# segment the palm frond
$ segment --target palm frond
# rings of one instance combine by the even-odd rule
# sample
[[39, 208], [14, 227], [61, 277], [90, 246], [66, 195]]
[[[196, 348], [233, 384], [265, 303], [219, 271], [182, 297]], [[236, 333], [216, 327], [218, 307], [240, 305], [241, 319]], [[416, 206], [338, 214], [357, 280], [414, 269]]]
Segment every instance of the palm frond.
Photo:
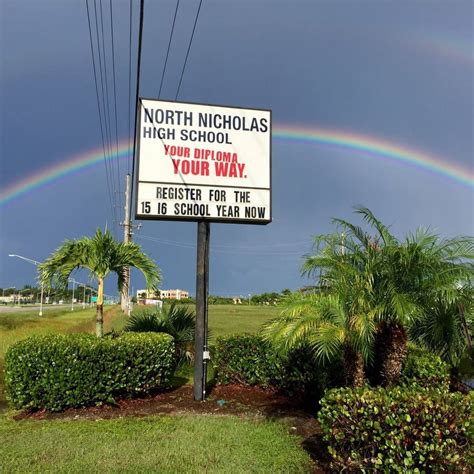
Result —
[[388, 229], [381, 221], [376, 218], [372, 212], [368, 208], [364, 207], [356, 207], [356, 213], [360, 214], [366, 222], [377, 230], [385, 245], [392, 245], [397, 244], [397, 239], [390, 233]]
[[[366, 249], [370, 246], [371, 242], [370, 235], [364, 232], [362, 228], [342, 219], [334, 218], [332, 221], [342, 227], [347, 231], [348, 231], [358, 239], [363, 245]], [[341, 237], [340, 242], [341, 247], [345, 247], [344, 239]]]
[[145, 310], [138, 313], [133, 313], [128, 320], [124, 330], [128, 332], [168, 332], [168, 326], [164, 320], [159, 317], [159, 313], [155, 310]]
[[321, 361], [323, 363], [329, 362], [335, 359], [340, 353], [346, 338], [345, 331], [337, 325], [327, 322], [320, 325], [311, 337], [308, 338], [308, 344], [314, 351], [316, 359]]

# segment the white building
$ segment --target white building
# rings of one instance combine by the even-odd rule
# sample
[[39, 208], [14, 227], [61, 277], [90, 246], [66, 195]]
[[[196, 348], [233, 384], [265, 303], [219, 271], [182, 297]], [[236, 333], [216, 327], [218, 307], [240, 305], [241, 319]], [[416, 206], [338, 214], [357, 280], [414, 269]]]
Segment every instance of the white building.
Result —
[[146, 289], [141, 289], [136, 292], [137, 301], [148, 299], [148, 300], [169, 299], [174, 299], [179, 300], [184, 299], [189, 297], [189, 292], [185, 290], [179, 289], [163, 290], [159, 289], [156, 291], [150, 291]]

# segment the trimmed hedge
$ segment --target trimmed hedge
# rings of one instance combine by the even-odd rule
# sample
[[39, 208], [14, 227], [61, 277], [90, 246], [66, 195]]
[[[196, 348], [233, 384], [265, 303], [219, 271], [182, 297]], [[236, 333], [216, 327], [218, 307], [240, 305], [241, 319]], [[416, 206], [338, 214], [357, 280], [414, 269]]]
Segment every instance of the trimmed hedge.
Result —
[[457, 472], [465, 468], [469, 458], [469, 431], [472, 413], [472, 400], [458, 393], [450, 393], [443, 389], [427, 389], [419, 386], [407, 387], [400, 386], [390, 390], [380, 388], [372, 390], [366, 388], [356, 389], [338, 389], [329, 391], [321, 401], [321, 409], [318, 416], [332, 460], [332, 468], [337, 470], [399, 472], [442, 471]]
[[258, 386], [265, 388], [272, 387], [291, 395], [300, 395], [314, 403], [314, 399], [319, 399], [327, 388], [337, 386], [342, 383], [342, 371], [337, 363], [323, 367], [314, 360], [311, 350], [306, 346], [301, 346], [284, 355], [278, 354], [271, 344], [263, 339], [260, 335], [252, 334], [245, 334], [222, 337], [218, 338], [213, 353], [213, 361], [216, 380], [218, 384], [238, 383], [243, 385]]
[[279, 377], [281, 366], [281, 361], [270, 345], [259, 336], [250, 334], [239, 335], [223, 337], [219, 337], [216, 342], [213, 357], [213, 362], [216, 373], [216, 383], [223, 384], [238, 383], [244, 385], [257, 385], [265, 388], [275, 384], [275, 382]]
[[417, 384], [427, 388], [437, 387], [438, 388], [449, 388], [450, 376], [449, 367], [438, 355], [434, 354], [426, 349], [421, 348], [414, 345], [409, 345], [407, 356], [403, 364], [401, 382], [408, 384]]
[[80, 334], [33, 337], [20, 341], [9, 348], [5, 358], [5, 378], [7, 397], [15, 408], [42, 409], [57, 411], [67, 408], [114, 402], [116, 397], [129, 397], [167, 386], [174, 371], [174, 342], [170, 335], [159, 333], [128, 333], [116, 338], [97, 338], [90, 335]]

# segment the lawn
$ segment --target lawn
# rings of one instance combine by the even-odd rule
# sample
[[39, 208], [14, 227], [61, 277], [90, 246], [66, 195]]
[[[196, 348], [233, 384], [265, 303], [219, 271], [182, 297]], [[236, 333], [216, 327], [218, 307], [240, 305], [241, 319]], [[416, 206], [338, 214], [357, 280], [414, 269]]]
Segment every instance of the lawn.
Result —
[[[2, 462], [2, 472], [44, 472], [52, 470], [58, 472], [226, 472], [309, 472], [311, 460], [300, 444], [302, 439], [288, 434], [287, 426], [275, 421], [248, 419], [232, 416], [186, 415], [176, 416], [158, 416], [143, 418], [122, 418], [113, 420], [37, 421], [13, 421], [4, 415], [0, 417], [0, 458]], [[94, 332], [94, 309], [78, 310], [63, 309], [46, 312], [41, 319], [36, 313], [0, 313], [0, 366], [2, 366], [6, 350], [14, 342], [34, 334]], [[217, 305], [209, 307], [209, 324], [212, 340], [221, 335], [256, 331], [266, 321], [278, 315], [278, 308], [272, 307]], [[105, 310], [105, 331], [122, 329], [128, 320], [115, 306]], [[2, 384], [0, 379], [0, 402], [3, 397]], [[189, 380], [190, 371], [185, 371], [185, 379]]]
[[2, 462], [2, 472], [99, 472], [158, 472], [163, 473], [186, 472], [308, 472], [310, 468], [310, 457], [300, 447], [300, 438], [287, 434], [287, 428], [278, 422], [249, 420], [233, 417], [196, 416], [162, 416], [93, 421], [89, 420], [73, 421], [22, 421], [0, 420], [0, 458]]
[[[37, 311], [28, 312], [6, 313], [0, 313], [0, 408], [5, 402], [5, 398], [3, 388], [3, 377], [4, 356], [9, 346], [20, 340], [33, 335], [45, 335], [63, 333], [94, 332], [95, 309], [90, 308], [84, 309], [77, 307], [73, 312], [70, 308], [51, 309], [44, 311], [43, 316], [39, 317]], [[112, 321], [118, 313], [118, 307], [110, 307], [105, 309], [105, 329], [110, 330], [112, 326]]]
[[[95, 309], [91, 308], [84, 309], [78, 307], [74, 312], [67, 308], [45, 311], [40, 318], [36, 311], [16, 313], [0, 313], [0, 404], [5, 401], [3, 390], [3, 364], [5, 353], [10, 345], [20, 340], [33, 335], [45, 335], [49, 334], [87, 332], [93, 333], [95, 329]], [[279, 313], [279, 308], [266, 306], [230, 305], [210, 305], [209, 310], [209, 324], [211, 341], [219, 336], [228, 334], [257, 331], [266, 320], [276, 317]], [[127, 322], [127, 317], [120, 311], [118, 306], [105, 307], [105, 333], [112, 330], [121, 331]], [[185, 371], [187, 377], [192, 371]], [[136, 307], [139, 312], [143, 307]]]
[[[257, 332], [264, 322], [276, 317], [280, 314], [281, 308], [274, 306], [262, 306], [244, 305], [209, 305], [209, 322], [210, 338], [211, 342], [218, 336], [247, 332]], [[116, 330], [122, 330], [126, 322], [126, 317], [121, 314], [114, 318], [113, 327]], [[141, 311], [147, 308], [139, 305], [135, 311]]]

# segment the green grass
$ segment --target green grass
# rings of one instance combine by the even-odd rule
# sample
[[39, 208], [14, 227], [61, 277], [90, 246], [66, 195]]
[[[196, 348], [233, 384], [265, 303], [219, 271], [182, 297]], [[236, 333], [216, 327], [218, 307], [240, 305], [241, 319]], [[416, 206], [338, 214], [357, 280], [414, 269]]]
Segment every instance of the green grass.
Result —
[[92, 421], [20, 421], [0, 420], [0, 458], [2, 462], [1, 472], [158, 472], [163, 473], [186, 472], [289, 472], [293, 473], [308, 472], [310, 467], [310, 458], [299, 446], [300, 438], [288, 434], [284, 426], [278, 422], [247, 420], [235, 417], [185, 416], [157, 416], [153, 417]]
[[[210, 336], [211, 341], [220, 336], [248, 332], [257, 332], [263, 324], [270, 319], [278, 317], [282, 309], [274, 306], [231, 305], [210, 305], [208, 312]], [[113, 328], [120, 331], [125, 326], [127, 318], [121, 314], [114, 319]], [[135, 311], [142, 311], [150, 307], [136, 306]]]
[[263, 324], [270, 319], [278, 317], [281, 311], [281, 308], [269, 306], [229, 305], [211, 305], [209, 308], [209, 329], [211, 333], [211, 340], [219, 336], [248, 332], [257, 332]]
[[3, 358], [7, 348], [12, 344], [31, 335], [43, 335], [61, 333], [89, 331], [93, 328], [93, 318], [95, 311], [91, 309], [79, 310], [72, 311], [69, 308], [63, 309], [44, 311], [43, 316], [39, 317], [37, 312], [0, 313], [0, 357]]
[[[4, 365], [4, 358], [8, 347], [18, 341], [33, 335], [44, 335], [64, 333], [69, 333], [88, 332], [93, 333], [95, 329], [95, 308], [88, 308], [84, 310], [80, 307], [72, 311], [68, 308], [54, 309], [49, 309], [43, 312], [43, 316], [39, 317], [37, 311], [28, 312], [6, 313], [0, 313], [0, 405], [5, 402], [4, 387], [3, 385], [4, 375], [3, 369]], [[117, 307], [105, 308], [106, 321], [105, 330], [110, 330], [111, 325], [106, 316], [111, 312], [116, 313]]]
[[[45, 335], [52, 334], [86, 332], [93, 333], [95, 329], [95, 308], [82, 310], [79, 306], [75, 311], [65, 308], [44, 311], [43, 316], [39, 318], [37, 311], [12, 313], [0, 313], [0, 405], [5, 403], [5, 397], [3, 387], [3, 369], [5, 353], [9, 346], [20, 340], [33, 335]], [[209, 310], [209, 325], [211, 337], [211, 343], [217, 336], [246, 332], [256, 332], [265, 321], [278, 316], [280, 308], [267, 306], [229, 305], [210, 305]], [[123, 329], [127, 321], [127, 317], [120, 311], [118, 306], [105, 308], [105, 333], [112, 330], [119, 331]], [[178, 374], [181, 381], [192, 381], [192, 370], [185, 369], [182, 374]], [[136, 307], [140, 311], [143, 307]]]
[[[265, 322], [276, 317], [280, 314], [281, 309], [274, 306], [230, 305], [209, 305], [209, 311], [208, 320], [210, 335], [210, 345], [219, 336], [249, 332], [257, 332]], [[178, 369], [173, 385], [180, 385], [193, 382], [193, 367], [185, 366]], [[127, 317], [120, 312], [113, 318], [112, 325], [113, 329], [119, 331], [123, 329], [127, 321]], [[212, 383], [214, 375], [212, 364], [208, 365], [208, 381]], [[136, 306], [135, 311], [142, 311], [146, 309], [151, 309], [141, 306]]]
[[[2, 472], [170, 472], [309, 472], [311, 464], [310, 458], [300, 446], [300, 439], [287, 433], [287, 429], [279, 422], [231, 417], [195, 415], [183, 416], [163, 416], [93, 421], [87, 420], [65, 421], [12, 421], [4, 414], [0, 419], [0, 455]], [[30, 335], [94, 331], [94, 310], [74, 311], [64, 309], [48, 312], [40, 319], [36, 313], [0, 313], [0, 367], [8, 346]], [[238, 306], [223, 305], [209, 307], [209, 324], [213, 339], [221, 335], [256, 331], [266, 321], [278, 315], [278, 309], [273, 307]], [[128, 319], [116, 308], [109, 308], [106, 317], [105, 331], [122, 330]], [[177, 378], [181, 383], [192, 380], [192, 368], [184, 368]], [[2, 397], [3, 370], [0, 379], [0, 402]]]

